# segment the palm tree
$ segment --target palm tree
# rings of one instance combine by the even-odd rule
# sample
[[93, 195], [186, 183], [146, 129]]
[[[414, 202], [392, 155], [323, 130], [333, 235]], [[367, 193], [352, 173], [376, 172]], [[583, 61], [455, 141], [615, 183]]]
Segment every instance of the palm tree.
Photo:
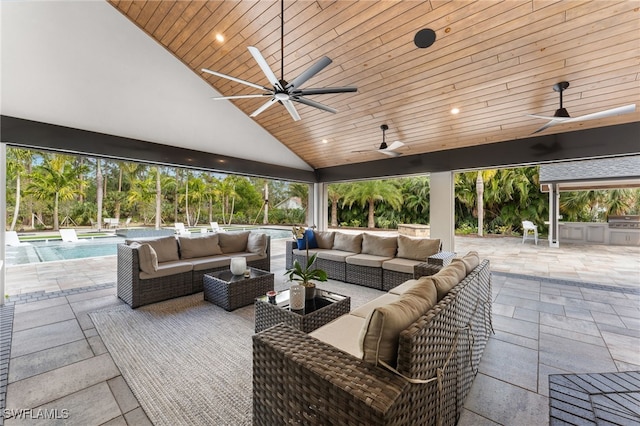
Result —
[[339, 201], [343, 198], [348, 191], [348, 184], [345, 183], [329, 184], [328, 187], [328, 198], [331, 203], [331, 220], [330, 222], [332, 227], [338, 227], [338, 213], [337, 215]]
[[8, 177], [15, 179], [16, 183], [15, 190], [15, 203], [12, 221], [10, 227], [11, 231], [15, 230], [15, 228], [19, 214], [21, 199], [21, 176], [26, 173], [31, 163], [33, 156], [33, 152], [29, 150], [14, 148], [9, 148], [7, 151], [7, 171]]
[[222, 202], [222, 218], [224, 224], [231, 224], [234, 212], [235, 200], [238, 195], [236, 191], [236, 180], [239, 178], [235, 176], [226, 176], [223, 180], [219, 181], [217, 190]]
[[407, 209], [410, 217], [410, 222], [415, 223], [429, 223], [430, 210], [430, 185], [429, 178], [425, 176], [420, 176], [404, 179], [403, 195], [404, 201], [404, 208]]
[[478, 236], [483, 236], [484, 222], [484, 189], [485, 183], [483, 182], [490, 180], [498, 172], [495, 170], [483, 170], [477, 172], [476, 181], [477, 203], [478, 231]]
[[368, 206], [368, 228], [375, 228], [375, 206], [376, 202], [383, 202], [388, 204], [395, 210], [399, 210], [402, 206], [403, 199], [401, 191], [395, 181], [387, 180], [371, 180], [355, 183], [351, 186], [350, 191], [345, 195], [343, 205], [349, 205], [350, 208], [355, 202], [363, 207]]
[[86, 171], [86, 166], [73, 166], [70, 156], [54, 154], [52, 157], [47, 157], [41, 165], [37, 166], [33, 175], [33, 179], [28, 188], [29, 193], [38, 199], [45, 200], [51, 200], [53, 197], [53, 230], [59, 230], [59, 219], [58, 214], [60, 200], [72, 200], [74, 196], [80, 194], [80, 189], [78, 185], [78, 176]]

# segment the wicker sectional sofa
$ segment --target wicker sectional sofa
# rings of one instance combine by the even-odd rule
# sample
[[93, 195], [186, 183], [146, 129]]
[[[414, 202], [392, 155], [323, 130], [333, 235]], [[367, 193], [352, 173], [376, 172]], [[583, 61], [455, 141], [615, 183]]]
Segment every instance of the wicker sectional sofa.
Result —
[[475, 253], [470, 254], [444, 267], [435, 275], [407, 281], [400, 286], [309, 334], [302, 333], [282, 323], [255, 335], [253, 341], [253, 422], [257, 425], [301, 423], [307, 424], [392, 425], [455, 425], [460, 417], [464, 401], [475, 377], [482, 354], [491, 331], [491, 280], [488, 260], [480, 261]]
[[247, 258], [247, 265], [261, 270], [270, 271], [270, 237], [266, 234], [244, 231], [238, 232], [212, 233], [197, 237], [186, 235], [126, 240], [124, 244], [118, 244], [117, 263], [117, 296], [133, 308], [156, 302], [199, 292], [203, 290], [203, 276], [208, 273], [228, 269], [233, 257], [241, 256]]
[[[387, 291], [412, 278], [418, 278], [418, 265], [427, 261], [428, 257], [439, 252], [441, 247], [440, 239], [415, 238], [402, 235], [395, 237], [380, 236], [368, 233], [352, 234], [331, 231], [321, 232], [314, 230], [309, 245], [308, 255], [317, 254], [315, 267], [325, 270], [329, 278]], [[304, 264], [307, 254], [306, 247], [298, 248], [298, 242], [292, 240], [286, 243], [286, 268], [291, 268], [295, 259]]]

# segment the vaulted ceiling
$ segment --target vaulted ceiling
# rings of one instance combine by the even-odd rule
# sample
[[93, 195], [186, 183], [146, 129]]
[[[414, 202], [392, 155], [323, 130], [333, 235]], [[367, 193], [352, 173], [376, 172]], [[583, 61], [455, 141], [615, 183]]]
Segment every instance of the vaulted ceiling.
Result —
[[[315, 169], [383, 159], [375, 150], [382, 141], [381, 124], [388, 124], [387, 142], [399, 140], [407, 144], [400, 152], [410, 155], [526, 138], [546, 122], [526, 114], [551, 116], [558, 107], [559, 95], [551, 89], [556, 82], [569, 81], [571, 86], [564, 92], [564, 106], [573, 117], [640, 102], [640, 1], [540, 1], [536, 0], [480, 1], [324, 1], [286, 0], [284, 15], [284, 79], [290, 81], [325, 55], [334, 62], [306, 83], [305, 87], [358, 86], [358, 93], [319, 95], [308, 97], [338, 110], [336, 115], [304, 105], [295, 104], [302, 119], [294, 122], [283, 106], [276, 104], [254, 118], [257, 123]], [[111, 4], [224, 96], [260, 93], [251, 87], [201, 72], [206, 68], [264, 86], [270, 85], [246, 47], [257, 46], [276, 76], [281, 77], [280, 1], [125, 1], [111, 0]], [[555, 126], [543, 131], [541, 135], [640, 121], [639, 108], [634, 113]], [[424, 28], [435, 30], [436, 40], [429, 48], [418, 48], [414, 43], [415, 33]], [[265, 102], [265, 98], [210, 102], [232, 102], [248, 116]], [[449, 111], [455, 107], [461, 111], [456, 116]]]

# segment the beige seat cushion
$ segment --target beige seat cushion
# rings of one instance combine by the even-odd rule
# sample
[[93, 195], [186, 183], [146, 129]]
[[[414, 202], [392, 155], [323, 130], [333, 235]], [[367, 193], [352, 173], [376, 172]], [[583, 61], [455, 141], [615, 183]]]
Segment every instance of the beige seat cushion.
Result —
[[319, 249], [331, 249], [333, 248], [335, 232], [331, 231], [314, 231], [315, 237]]
[[361, 252], [362, 248], [362, 244], [363, 234], [347, 234], [339, 232], [336, 232], [334, 237], [333, 250], [337, 250], [349, 252], [357, 254]]
[[224, 255], [227, 256], [231, 258], [236, 257], [245, 257], [247, 262], [250, 262], [265, 259], [267, 254], [263, 255], [257, 254], [255, 253], [240, 252], [236, 253], [229, 253]]
[[179, 260], [178, 243], [177, 239], [173, 236], [167, 236], [169, 237], [155, 238], [145, 238], [130, 240], [126, 240], [125, 243], [129, 245], [134, 242], [137, 242], [141, 244], [146, 243], [150, 245], [155, 251], [157, 255], [158, 261], [160, 263]]
[[384, 257], [393, 258], [396, 254], [398, 237], [386, 237], [365, 233], [364, 232], [362, 243], [362, 254], [368, 254]]
[[158, 263], [158, 269], [152, 273], [149, 273], [141, 271], [139, 275], [140, 279], [147, 279], [163, 277], [192, 271], [193, 266], [190, 262], [186, 261], [171, 261], [171, 262]]
[[400, 332], [408, 327], [432, 307], [427, 299], [413, 295], [403, 295], [397, 300], [387, 305], [379, 307], [373, 310], [365, 322], [360, 337], [364, 361], [377, 365], [378, 361], [382, 361], [393, 367], [396, 366], [398, 342]]
[[413, 260], [426, 261], [429, 256], [439, 252], [440, 244], [440, 239], [414, 238], [403, 235], [398, 235], [398, 252], [397, 257], [411, 259]]
[[333, 261], [338, 262], [345, 262], [346, 258], [354, 255], [354, 253], [345, 251], [337, 250], [321, 250], [317, 252], [318, 254], [318, 258], [321, 259]]
[[262, 256], [266, 255], [267, 247], [267, 243], [268, 239], [266, 234], [262, 233], [257, 233], [251, 232], [248, 237], [247, 242], [247, 246], [246, 250], [251, 253], [257, 254]]
[[[292, 252], [294, 255], [301, 256], [306, 256], [307, 254], [307, 250], [305, 249], [293, 249]], [[323, 251], [323, 249], [309, 249], [308, 252], [309, 257], [310, 257], [314, 254]]]
[[358, 254], [356, 255], [348, 256], [345, 260], [347, 264], [376, 268], [381, 268], [384, 261], [389, 260], [389, 257], [384, 257], [368, 254]]
[[227, 254], [230, 253], [245, 252], [247, 249], [248, 240], [250, 231], [243, 231], [241, 232], [232, 232], [218, 233], [219, 245], [223, 253]]
[[138, 250], [139, 268], [142, 271], [147, 273], [152, 274], [158, 269], [158, 260], [157, 255], [155, 251], [149, 244], [145, 243], [141, 244], [137, 242], [134, 242], [129, 246]]
[[327, 324], [309, 333], [309, 335], [333, 346], [358, 358], [362, 358], [362, 351], [359, 342], [359, 336], [366, 319], [357, 316], [346, 314]]
[[187, 259], [219, 255], [223, 253], [218, 243], [218, 233], [212, 233], [204, 236], [196, 237], [179, 236], [178, 239], [180, 246], [180, 254], [182, 259]]
[[414, 274], [414, 268], [417, 264], [421, 263], [420, 261], [403, 258], [393, 258], [382, 263], [382, 268], [387, 270], [392, 271], [410, 274]]
[[189, 259], [188, 261], [193, 265], [193, 271], [200, 271], [205, 270], [225, 267], [229, 266], [231, 262], [231, 258], [227, 256], [223, 255], [219, 255], [219, 256]]
[[395, 294], [386, 293], [370, 301], [356, 309], [350, 312], [350, 315], [354, 315], [366, 319], [371, 313], [375, 309], [381, 306], [383, 306], [396, 301], [401, 297]]

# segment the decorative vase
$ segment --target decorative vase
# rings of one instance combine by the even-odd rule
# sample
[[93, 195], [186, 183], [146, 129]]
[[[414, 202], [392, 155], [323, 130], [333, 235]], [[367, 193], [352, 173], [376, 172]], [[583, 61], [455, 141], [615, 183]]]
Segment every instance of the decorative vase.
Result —
[[298, 284], [290, 285], [290, 292], [289, 296], [290, 300], [290, 308], [293, 310], [300, 310], [304, 309], [305, 303], [305, 298], [304, 287]]
[[242, 257], [235, 257], [231, 259], [230, 269], [233, 275], [243, 275], [245, 271], [246, 270], [247, 270], [246, 258]]
[[315, 298], [315, 293], [316, 287], [314, 283], [308, 283], [303, 286], [304, 287], [305, 295], [305, 299], [306, 301], [311, 300]]

